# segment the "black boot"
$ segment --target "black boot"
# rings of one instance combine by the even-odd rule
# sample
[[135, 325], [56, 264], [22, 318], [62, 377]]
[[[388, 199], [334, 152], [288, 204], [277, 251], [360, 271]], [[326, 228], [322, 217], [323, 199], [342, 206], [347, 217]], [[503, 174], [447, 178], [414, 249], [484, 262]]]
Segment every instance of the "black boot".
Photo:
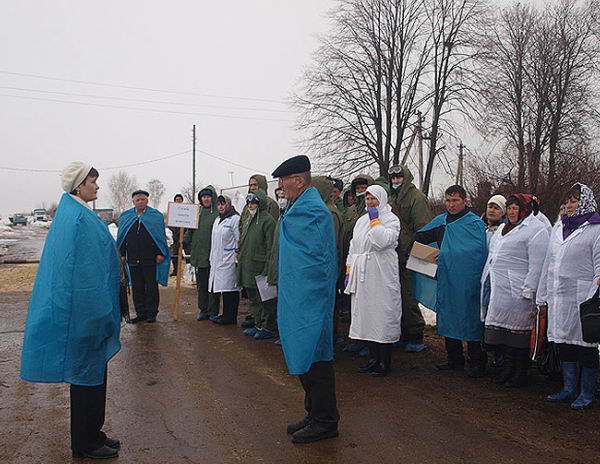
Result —
[[515, 355], [515, 360], [513, 373], [509, 379], [503, 385], [507, 387], [517, 388], [526, 385], [527, 381], [527, 376], [529, 365], [529, 349], [525, 348], [526, 349], [514, 349]]
[[371, 374], [374, 377], [382, 377], [386, 376], [390, 373], [391, 369], [391, 360], [393, 344], [385, 343], [387, 344], [378, 344], [380, 353], [380, 361], [373, 370]]
[[375, 342], [368, 342], [369, 354], [369, 358], [366, 364], [358, 368], [359, 372], [363, 373], [372, 372], [380, 362], [380, 355], [379, 344]]
[[503, 347], [503, 361], [499, 371], [496, 376], [493, 377], [492, 381], [497, 384], [502, 384], [506, 382], [514, 375], [515, 365], [515, 352], [514, 348], [507, 347]]

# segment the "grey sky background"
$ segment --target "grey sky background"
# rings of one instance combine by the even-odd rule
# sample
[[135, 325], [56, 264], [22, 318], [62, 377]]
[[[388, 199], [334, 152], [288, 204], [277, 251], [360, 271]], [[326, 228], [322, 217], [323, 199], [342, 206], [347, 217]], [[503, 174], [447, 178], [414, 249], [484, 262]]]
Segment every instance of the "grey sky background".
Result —
[[[99, 207], [109, 206], [107, 181], [116, 170], [103, 169], [158, 158], [191, 149], [191, 124], [197, 124], [198, 149], [251, 168], [247, 169], [198, 153], [197, 179], [224, 187], [231, 186], [229, 171], [234, 171], [234, 184], [244, 184], [252, 172], [271, 172], [282, 160], [297, 153], [294, 143], [298, 135], [291, 129], [295, 115], [284, 103], [298, 84], [318, 45], [316, 35], [327, 31], [329, 25], [323, 14], [336, 3], [331, 0], [237, 0], [226, 2], [180, 0], [171, 2], [108, 0], [100, 2], [66, 0], [0, 1], [0, 166], [25, 169], [60, 170], [72, 160], [89, 161], [101, 171]], [[59, 173], [16, 172], [0, 169], [0, 215], [23, 211], [58, 200], [61, 194]], [[191, 180], [191, 154], [127, 169], [143, 187], [153, 177], [159, 178], [167, 188], [163, 204]], [[31, 77], [9, 73], [29, 74], [54, 78], [193, 93], [198, 95], [138, 90]], [[166, 103], [147, 103], [136, 100], [159, 100]], [[112, 100], [82, 95], [112, 97]], [[173, 114], [168, 111], [198, 114]]]

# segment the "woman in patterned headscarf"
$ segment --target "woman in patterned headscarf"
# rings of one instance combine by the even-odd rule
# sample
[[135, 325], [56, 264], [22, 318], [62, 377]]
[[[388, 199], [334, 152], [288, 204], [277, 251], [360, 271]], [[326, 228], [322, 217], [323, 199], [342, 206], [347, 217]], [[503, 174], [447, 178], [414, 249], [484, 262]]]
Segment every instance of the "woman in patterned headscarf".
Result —
[[506, 212], [508, 223], [501, 224], [490, 243], [489, 255], [482, 277], [482, 319], [485, 323], [485, 344], [494, 346], [497, 353], [502, 353], [504, 360], [500, 370], [493, 380], [497, 383], [512, 387], [520, 387], [526, 383], [529, 360], [529, 343], [533, 323], [531, 316], [535, 308], [535, 294], [539, 281], [548, 245], [549, 235], [547, 228], [535, 217], [536, 203], [532, 195], [516, 194], [509, 197], [506, 203]]
[[584, 342], [579, 314], [579, 305], [594, 295], [598, 289], [598, 281], [600, 277], [600, 217], [592, 190], [584, 184], [577, 183], [568, 191], [566, 215], [557, 223], [553, 229], [537, 296], [537, 304], [548, 304], [548, 339], [558, 345], [563, 377], [563, 390], [546, 398], [552, 402], [569, 402], [574, 409], [585, 409], [591, 405], [595, 394], [599, 364], [598, 345]]

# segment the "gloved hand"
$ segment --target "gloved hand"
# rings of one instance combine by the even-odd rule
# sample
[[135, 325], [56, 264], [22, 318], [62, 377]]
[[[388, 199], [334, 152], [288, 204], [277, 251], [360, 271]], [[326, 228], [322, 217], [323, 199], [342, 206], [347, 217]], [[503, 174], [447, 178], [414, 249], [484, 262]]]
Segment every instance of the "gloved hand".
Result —
[[377, 208], [375, 207], [371, 208], [367, 208], [368, 213], [369, 215], [369, 219], [372, 220], [379, 218], [379, 212]]
[[350, 266], [346, 266], [346, 273], [344, 283], [344, 288], [346, 288], [348, 286], [350, 274]]

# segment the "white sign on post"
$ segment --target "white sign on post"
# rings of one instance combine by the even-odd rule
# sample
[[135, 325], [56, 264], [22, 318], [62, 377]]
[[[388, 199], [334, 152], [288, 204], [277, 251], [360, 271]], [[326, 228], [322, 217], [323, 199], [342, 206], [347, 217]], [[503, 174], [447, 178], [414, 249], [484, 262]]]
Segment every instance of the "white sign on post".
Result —
[[167, 227], [174, 227], [194, 229], [198, 228], [199, 211], [200, 205], [198, 204], [169, 202], [167, 214]]

